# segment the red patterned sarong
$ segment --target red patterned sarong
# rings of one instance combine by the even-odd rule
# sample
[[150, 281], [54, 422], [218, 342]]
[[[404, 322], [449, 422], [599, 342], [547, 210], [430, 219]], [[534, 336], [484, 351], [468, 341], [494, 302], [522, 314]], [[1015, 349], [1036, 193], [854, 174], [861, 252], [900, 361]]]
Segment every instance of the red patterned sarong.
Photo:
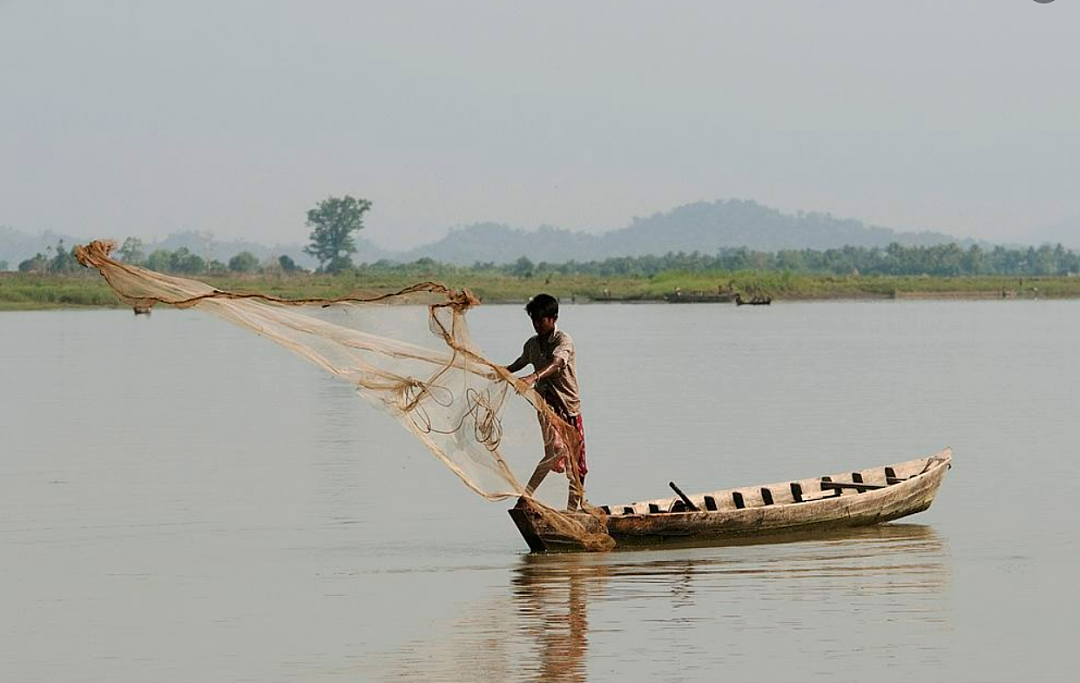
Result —
[[[568, 423], [576, 428], [578, 433], [580, 445], [578, 451], [578, 469], [582, 483], [588, 471], [587, 467], [585, 443], [585, 436], [582, 416], [578, 415], [571, 418], [567, 419]], [[558, 450], [564, 453], [557, 458], [551, 469], [559, 474], [565, 471], [565, 456], [566, 449], [561, 440], [558, 434], [558, 430], [555, 430], [556, 441]]]

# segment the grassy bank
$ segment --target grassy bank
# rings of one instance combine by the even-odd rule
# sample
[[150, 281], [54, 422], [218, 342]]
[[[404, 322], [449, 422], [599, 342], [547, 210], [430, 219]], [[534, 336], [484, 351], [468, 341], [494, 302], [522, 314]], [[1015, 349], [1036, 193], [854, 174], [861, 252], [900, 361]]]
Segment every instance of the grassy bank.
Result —
[[[1002, 277], [850, 276], [746, 271], [736, 272], [664, 272], [652, 277], [572, 275], [520, 278], [494, 272], [441, 268], [434, 272], [384, 273], [351, 273], [334, 276], [319, 274], [202, 277], [205, 281], [220, 289], [263, 292], [286, 298], [333, 297], [351, 293], [392, 291], [429, 278], [454, 287], [468, 287], [486, 303], [519, 302], [542, 290], [563, 299], [633, 301], [661, 300], [678, 288], [685, 294], [716, 292], [719, 286], [730, 287], [742, 292], [767, 294], [778, 300], [802, 300], [856, 298], [1002, 298], [1003, 294], [1011, 298], [1080, 298], [1080, 277]], [[39, 309], [120, 306], [109, 288], [97, 273], [81, 272], [75, 275], [0, 273], [0, 310], [35, 310]]]
[[36, 310], [56, 308], [98, 307], [107, 307], [120, 305], [103, 278], [95, 272], [69, 276], [13, 273], [0, 273], [0, 310]]

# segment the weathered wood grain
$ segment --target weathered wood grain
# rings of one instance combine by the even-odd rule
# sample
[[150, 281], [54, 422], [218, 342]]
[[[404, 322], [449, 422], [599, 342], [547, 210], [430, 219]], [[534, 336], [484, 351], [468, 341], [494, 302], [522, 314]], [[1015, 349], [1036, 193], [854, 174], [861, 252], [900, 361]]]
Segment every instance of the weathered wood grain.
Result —
[[[951, 466], [952, 450], [946, 449], [928, 457], [891, 465], [862, 470], [806, 479], [716, 491], [686, 497], [700, 510], [684, 511], [686, 506], [679, 497], [605, 506], [613, 513], [598, 517], [583, 513], [573, 515], [591, 533], [605, 530], [615, 539], [617, 548], [673, 544], [718, 544], [749, 537], [792, 532], [822, 530], [882, 523], [920, 512], [929, 508], [944, 477]], [[566, 537], [547, 525], [540, 514], [524, 505], [509, 512], [533, 551], [579, 550], [581, 545], [574, 539]], [[740, 493], [745, 507], [737, 509], [734, 493]], [[767, 505], [762, 494], [762, 488], [770, 492], [773, 502]], [[711, 498], [717, 509], [709, 511], [705, 496]], [[801, 501], [796, 501], [792, 483], [801, 491]], [[865, 486], [850, 486], [859, 478]]]

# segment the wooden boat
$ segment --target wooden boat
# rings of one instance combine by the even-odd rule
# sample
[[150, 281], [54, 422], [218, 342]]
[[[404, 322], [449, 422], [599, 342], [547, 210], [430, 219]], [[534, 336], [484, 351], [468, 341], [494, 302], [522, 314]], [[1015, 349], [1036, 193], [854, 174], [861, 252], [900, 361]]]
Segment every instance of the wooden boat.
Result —
[[730, 292], [710, 293], [700, 292], [680, 293], [674, 294], [664, 294], [664, 300], [668, 303], [730, 303], [736, 300], [737, 294]]
[[[568, 513], [591, 533], [607, 532], [616, 542], [616, 548], [673, 545], [723, 545], [775, 534], [810, 533], [840, 528], [878, 524], [920, 512], [929, 508], [944, 477], [951, 466], [951, 448], [927, 457], [875, 468], [757, 486], [743, 487], [687, 496], [677, 490], [680, 495], [623, 505], [604, 505], [599, 508], [604, 514]], [[531, 501], [508, 511], [533, 552], [583, 550], [579, 540], [550, 524]]]

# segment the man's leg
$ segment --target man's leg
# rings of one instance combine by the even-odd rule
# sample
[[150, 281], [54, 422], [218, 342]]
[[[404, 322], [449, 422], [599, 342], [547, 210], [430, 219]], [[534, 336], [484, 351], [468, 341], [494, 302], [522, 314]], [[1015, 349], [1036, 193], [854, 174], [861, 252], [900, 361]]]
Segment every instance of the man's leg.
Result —
[[571, 424], [575, 426], [577, 430], [579, 439], [578, 449], [578, 453], [576, 461], [576, 469], [580, 485], [576, 487], [572, 478], [569, 485], [567, 509], [571, 511], [575, 511], [580, 507], [582, 493], [584, 489], [585, 478], [587, 474], [587, 466], [585, 456], [585, 439], [582, 416], [578, 415], [571, 420]]
[[554, 466], [563, 448], [562, 440], [554, 426], [545, 424], [542, 418], [538, 413], [544, 444], [545, 454], [543, 458], [537, 465], [529, 480], [525, 490], [526, 494], [531, 496]]
[[[567, 510], [571, 511], [575, 511], [579, 508], [581, 500], [581, 493], [571, 480], [569, 488], [567, 507]], [[584, 478], [581, 479], [581, 487], [583, 490], [584, 484]]]
[[542, 482], [551, 469], [551, 462], [546, 456], [536, 467], [526, 487], [526, 494], [531, 496], [536, 489]]

